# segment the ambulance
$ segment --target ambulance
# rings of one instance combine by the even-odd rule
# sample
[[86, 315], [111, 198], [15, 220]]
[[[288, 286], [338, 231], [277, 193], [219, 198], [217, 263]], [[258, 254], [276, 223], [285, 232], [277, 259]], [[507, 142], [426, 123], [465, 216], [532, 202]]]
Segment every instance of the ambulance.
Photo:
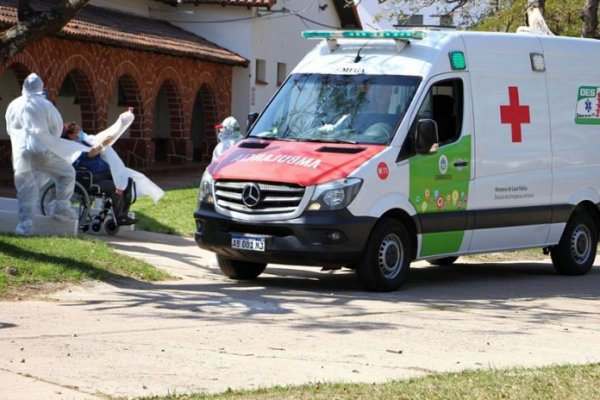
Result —
[[208, 166], [200, 182], [195, 239], [200, 247], [215, 252], [222, 272], [232, 279], [254, 279], [271, 263], [353, 268], [362, 287], [372, 291], [394, 291], [405, 281], [412, 260], [426, 260], [433, 264], [451, 264], [461, 255], [541, 247], [550, 256], [557, 272], [567, 275], [585, 275], [593, 265], [598, 241], [600, 210], [600, 41], [549, 36], [416, 29], [399, 31], [304, 31], [305, 38], [320, 40], [316, 48], [299, 63], [241, 141]]

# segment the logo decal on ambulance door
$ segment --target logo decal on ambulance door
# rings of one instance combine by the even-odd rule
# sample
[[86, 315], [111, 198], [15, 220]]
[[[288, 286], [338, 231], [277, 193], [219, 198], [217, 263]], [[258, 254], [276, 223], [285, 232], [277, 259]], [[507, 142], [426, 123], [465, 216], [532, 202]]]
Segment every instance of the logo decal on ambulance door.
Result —
[[600, 125], [600, 87], [594, 86], [584, 86], [579, 88], [575, 122], [576, 124], [591, 125]]
[[448, 172], [448, 160], [446, 156], [447, 155], [443, 155], [439, 158], [438, 165], [440, 174], [444, 175], [445, 174]]

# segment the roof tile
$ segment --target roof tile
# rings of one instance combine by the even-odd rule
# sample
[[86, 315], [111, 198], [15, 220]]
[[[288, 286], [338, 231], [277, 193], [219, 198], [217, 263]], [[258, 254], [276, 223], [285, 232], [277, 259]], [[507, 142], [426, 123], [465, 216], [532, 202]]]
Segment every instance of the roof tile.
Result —
[[[248, 60], [241, 56], [192, 33], [163, 21], [119, 12], [103, 8], [88, 5], [57, 34], [65, 38], [89, 41], [138, 50], [151, 51], [166, 54], [200, 59], [208, 61], [233, 65], [248, 65]], [[17, 0], [0, 0], [0, 24], [5, 26], [15, 24], [17, 20], [16, 10]], [[50, 9], [52, 2], [44, 0], [32, 1], [33, 8], [41, 11]]]

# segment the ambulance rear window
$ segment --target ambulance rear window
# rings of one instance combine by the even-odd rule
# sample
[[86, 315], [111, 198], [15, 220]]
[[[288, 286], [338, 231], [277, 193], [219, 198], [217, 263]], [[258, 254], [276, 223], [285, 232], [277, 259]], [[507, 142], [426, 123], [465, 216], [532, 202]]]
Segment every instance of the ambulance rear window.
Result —
[[254, 126], [249, 136], [277, 140], [315, 141], [322, 142], [345, 142], [369, 144], [388, 144], [393, 137], [413, 97], [420, 82], [420, 78], [412, 76], [295, 74], [290, 77], [268, 106], [263, 114]]

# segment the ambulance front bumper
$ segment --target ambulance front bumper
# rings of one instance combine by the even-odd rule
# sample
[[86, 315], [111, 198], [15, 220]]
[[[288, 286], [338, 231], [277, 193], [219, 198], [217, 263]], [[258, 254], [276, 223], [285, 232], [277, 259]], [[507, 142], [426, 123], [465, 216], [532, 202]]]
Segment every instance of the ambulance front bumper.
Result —
[[[370, 233], [376, 221], [373, 217], [355, 217], [347, 210], [324, 212], [307, 212], [302, 216], [291, 220], [263, 222], [250, 222], [235, 220], [217, 213], [214, 208], [203, 206], [194, 213], [196, 224], [195, 239], [199, 247], [232, 259], [245, 261], [297, 265], [312, 265], [325, 266], [354, 265], [361, 257]], [[249, 238], [260, 241], [262, 250], [246, 250], [237, 248], [240, 238]]]

